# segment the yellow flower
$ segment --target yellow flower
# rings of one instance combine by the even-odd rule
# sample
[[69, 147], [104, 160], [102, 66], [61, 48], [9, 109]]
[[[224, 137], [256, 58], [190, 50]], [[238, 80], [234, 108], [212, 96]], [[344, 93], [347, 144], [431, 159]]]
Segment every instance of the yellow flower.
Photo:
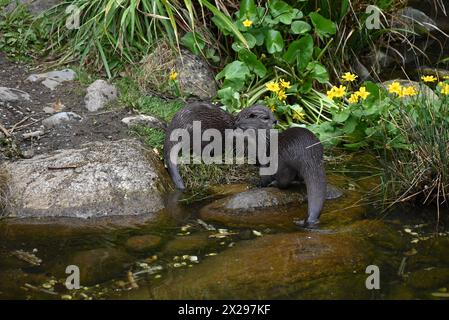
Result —
[[247, 18], [244, 22], [243, 20], [243, 25], [246, 27], [250, 27], [253, 23], [254, 22], [248, 19]]
[[296, 110], [294, 110], [292, 116], [293, 120], [301, 121], [304, 120], [305, 114], [303, 112]]
[[356, 95], [364, 100], [370, 95], [370, 94], [371, 93], [366, 91], [366, 87], [360, 87], [358, 91], [354, 93], [356, 94]]
[[417, 89], [413, 86], [408, 86], [410, 87], [404, 87], [402, 91], [402, 96], [416, 96], [418, 93]]
[[349, 103], [353, 104], [358, 103], [359, 99], [359, 96], [355, 93], [353, 93], [348, 100], [349, 102]]
[[286, 81], [281, 78], [279, 82], [281, 87], [285, 89], [289, 89], [291, 86], [289, 81]]
[[266, 87], [269, 91], [277, 93], [280, 89], [279, 85], [278, 84], [278, 83], [271, 81], [266, 84]]
[[449, 84], [445, 83], [442, 83], [442, 85], [441, 94], [445, 95], [449, 95]]
[[272, 112], [275, 112], [276, 110], [276, 106], [274, 105], [270, 105], [269, 107]]
[[335, 90], [332, 88], [331, 90], [327, 91], [327, 95], [329, 99], [334, 99], [335, 97]]
[[346, 93], [346, 86], [340, 85], [340, 87], [335, 87], [335, 93], [334, 91], [335, 97], [339, 98], [343, 97]]
[[283, 101], [287, 98], [287, 94], [286, 96], [285, 91], [281, 90], [279, 90], [277, 94], [278, 95], [278, 99], [281, 101]]
[[447, 75], [442, 77], [444, 78], [442, 79], [449, 80], [449, 75]]
[[402, 93], [402, 87], [399, 82], [392, 82], [388, 87], [388, 91], [391, 93], [395, 93], [399, 95], [403, 94]]
[[422, 76], [421, 79], [425, 82], [433, 82], [437, 81], [437, 78], [433, 76]]
[[351, 82], [355, 81], [358, 76], [349, 72], [347, 72], [343, 74], [342, 79], [344, 81]]
[[339, 98], [343, 97], [346, 93], [346, 88], [347, 87], [340, 85], [340, 87], [333, 86], [331, 89], [332, 90], [327, 91], [327, 95], [330, 99]]
[[175, 81], [177, 79], [178, 73], [176, 71], [172, 71], [169, 76], [169, 79], [173, 81]]

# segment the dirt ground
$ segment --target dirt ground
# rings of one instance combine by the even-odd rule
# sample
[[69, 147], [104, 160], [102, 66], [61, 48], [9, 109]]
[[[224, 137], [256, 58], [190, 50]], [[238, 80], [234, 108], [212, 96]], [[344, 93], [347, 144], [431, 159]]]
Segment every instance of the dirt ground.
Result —
[[[0, 161], [10, 158], [27, 157], [57, 149], [73, 148], [87, 142], [105, 140], [117, 140], [128, 136], [128, 129], [120, 120], [131, 113], [125, 108], [101, 110], [97, 112], [90, 112], [85, 108], [84, 99], [87, 88], [77, 81], [64, 82], [52, 91], [40, 83], [31, 83], [25, 80], [30, 74], [44, 72], [52, 70], [35, 70], [24, 64], [10, 61], [4, 54], [0, 53], [0, 87], [14, 88], [27, 92], [31, 97], [31, 101], [8, 102], [0, 105], [0, 124], [13, 134], [8, 144], [0, 144]], [[43, 107], [51, 107], [59, 101], [66, 107], [61, 111], [69, 111], [74, 112], [83, 118], [82, 122], [71, 124], [65, 124], [57, 128], [44, 130], [45, 134], [37, 138], [23, 138], [22, 134], [43, 130], [42, 120], [52, 115], [43, 111]]]

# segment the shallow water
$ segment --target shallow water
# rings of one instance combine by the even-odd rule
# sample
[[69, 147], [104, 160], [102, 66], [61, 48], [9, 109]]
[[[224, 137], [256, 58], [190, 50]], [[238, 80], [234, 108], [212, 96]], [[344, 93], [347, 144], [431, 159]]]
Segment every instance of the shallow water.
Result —
[[[182, 212], [161, 222], [154, 222], [125, 227], [121, 226], [65, 227], [46, 224], [40, 225], [22, 225], [3, 220], [0, 224], [0, 299], [140, 299], [201, 298], [348, 299], [447, 299], [449, 287], [449, 234], [441, 222], [437, 231], [435, 222], [436, 212], [429, 209], [396, 208], [387, 214], [381, 214], [370, 206], [361, 207], [359, 200], [364, 197], [359, 188], [369, 189], [374, 181], [363, 177], [358, 172], [358, 179], [349, 184], [344, 178], [337, 184], [345, 189], [346, 199], [329, 201], [322, 215], [322, 224], [318, 230], [298, 230], [293, 224], [280, 228], [273, 226], [247, 228], [230, 227], [208, 222], [197, 221], [199, 209], [214, 199], [209, 199], [185, 206]], [[72, 264], [78, 265], [81, 270], [81, 289], [69, 291], [65, 286], [65, 267]], [[368, 290], [364, 284], [368, 275], [364, 272], [368, 265], [377, 265], [380, 271], [380, 290]], [[150, 243], [143, 241], [143, 249], [140, 239], [133, 236], [154, 235]], [[134, 239], [134, 245], [130, 244], [130, 238]], [[305, 208], [289, 209], [299, 211]]]

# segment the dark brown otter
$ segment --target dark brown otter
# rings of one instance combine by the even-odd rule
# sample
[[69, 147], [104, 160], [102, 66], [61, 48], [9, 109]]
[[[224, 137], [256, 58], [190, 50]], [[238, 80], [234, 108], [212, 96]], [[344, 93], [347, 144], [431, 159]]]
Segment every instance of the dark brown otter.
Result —
[[[181, 177], [177, 166], [170, 158], [170, 154], [173, 147], [178, 141], [170, 141], [170, 134], [176, 129], [187, 129], [191, 140], [191, 147], [193, 144], [192, 138], [193, 126], [193, 121], [201, 121], [201, 134], [208, 129], [215, 129], [219, 131], [224, 138], [225, 136], [225, 129], [234, 129], [234, 124], [237, 119], [241, 128], [250, 129], [269, 129], [273, 127], [276, 121], [272, 112], [266, 107], [262, 105], [256, 105], [243, 109], [236, 117], [218, 107], [206, 102], [194, 102], [186, 106], [177, 112], [167, 128], [164, 145], [164, 154], [165, 162], [171, 177], [177, 189], [184, 190], [185, 186]], [[201, 149], [202, 150], [209, 142], [202, 142]]]
[[304, 128], [290, 128], [279, 134], [278, 139], [278, 166], [276, 174], [269, 176], [261, 176], [261, 182], [262, 186], [267, 186], [275, 181], [279, 188], [287, 188], [295, 181], [303, 179], [307, 189], [308, 205], [308, 216], [304, 221], [298, 222], [302, 226], [312, 226], [317, 224], [326, 196], [326, 177], [323, 160], [323, 147], [318, 138], [310, 131]]

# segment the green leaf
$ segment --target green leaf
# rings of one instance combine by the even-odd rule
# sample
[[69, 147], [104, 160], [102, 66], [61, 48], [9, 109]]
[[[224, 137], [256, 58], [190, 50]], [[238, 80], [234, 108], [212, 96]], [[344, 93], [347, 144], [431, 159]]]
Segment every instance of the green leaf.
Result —
[[257, 18], [257, 9], [254, 0], [241, 0], [240, 3], [239, 18], [242, 19], [247, 19], [253, 20], [256, 16]]
[[217, 96], [219, 97], [221, 103], [227, 107], [231, 111], [240, 109], [241, 104], [240, 101], [240, 95], [238, 91], [236, 91], [231, 87], [225, 87], [217, 92]]
[[362, 148], [367, 146], [368, 145], [367, 142], [363, 141], [359, 142], [350, 144], [344, 144], [344, 147], [351, 150], [358, 150]]
[[261, 46], [264, 42], [265, 38], [265, 32], [259, 29], [254, 29], [256, 30], [252, 30], [251, 33], [255, 38], [256, 40], [256, 44], [257, 46]]
[[291, 6], [286, 3], [286, 2], [279, 0], [271, 0], [273, 1], [269, 1], [268, 4], [271, 15], [275, 18], [283, 14], [288, 13], [293, 11]]
[[333, 117], [333, 121], [338, 122], [336, 123], [341, 123], [346, 121], [349, 117], [351, 113], [350, 110], [346, 109], [344, 109], [340, 111], [339, 112], [334, 114]]
[[310, 71], [311, 69], [310, 75], [313, 79], [317, 80], [320, 83], [328, 83], [329, 81], [329, 76], [326, 68], [322, 65], [316, 62], [311, 62], [308, 67]]
[[270, 29], [266, 32], [265, 39], [265, 44], [268, 52], [271, 54], [282, 51], [284, 47], [284, 42], [281, 34], [279, 31]]
[[269, 7], [270, 13], [273, 18], [273, 23], [278, 24], [276, 23], [280, 22], [284, 24], [289, 25], [292, 23], [293, 19], [295, 19], [299, 13], [299, 9], [293, 9], [290, 5], [283, 1], [278, 0], [274, 0], [269, 2]]
[[197, 55], [205, 48], [205, 44], [204, 40], [200, 37], [198, 33], [191, 32], [187, 32], [181, 39], [181, 44], [183, 45], [193, 53]]
[[321, 39], [328, 37], [335, 34], [336, 32], [336, 24], [330, 20], [315, 12], [313, 12], [309, 14], [309, 15], [316, 32]]
[[217, 16], [213, 16], [211, 19], [212, 21], [217, 27], [224, 35], [229, 35], [233, 33], [233, 31], [223, 20], [218, 18]]
[[307, 35], [296, 41], [291, 42], [286, 52], [284, 53], [283, 58], [287, 63], [291, 64], [298, 60], [299, 69], [302, 70], [306, 67], [312, 58], [313, 54], [313, 38], [309, 35]]
[[261, 78], [265, 76], [267, 71], [263, 63], [258, 60], [256, 55], [250, 51], [246, 49], [243, 49], [239, 51], [239, 59], [243, 61], [249, 68], [252, 71], [256, 74]]
[[352, 116], [347, 119], [343, 128], [343, 131], [344, 133], [349, 135], [353, 133], [356, 128], [358, 124], [358, 119]]
[[224, 78], [227, 80], [245, 80], [246, 77], [249, 76], [250, 72], [249, 68], [242, 62], [240, 61], [235, 61], [231, 63], [225, 66], [225, 67], [221, 72], [217, 74], [216, 79], [218, 80], [222, 78]]
[[227, 26], [224, 28], [231, 30], [231, 31], [234, 35], [236, 37], [242, 42], [245, 47], [248, 47], [246, 40], [237, 27], [229, 17], [223, 13], [215, 6], [208, 1], [206, 0], [199, 0], [200, 3], [205, 6], [216, 16], [218, 20], [221, 20], [221, 24]]
[[311, 27], [307, 22], [303, 21], [294, 21], [291, 25], [291, 29], [293, 34], [304, 34], [308, 33], [311, 29]]

